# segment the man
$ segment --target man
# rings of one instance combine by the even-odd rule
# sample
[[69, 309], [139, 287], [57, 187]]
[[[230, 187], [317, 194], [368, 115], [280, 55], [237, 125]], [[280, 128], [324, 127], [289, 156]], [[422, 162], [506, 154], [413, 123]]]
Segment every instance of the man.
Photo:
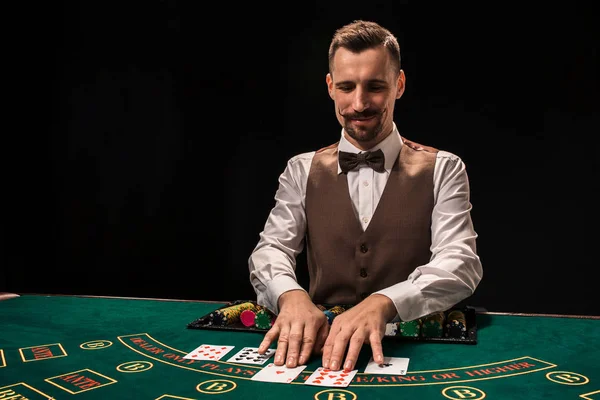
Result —
[[[271, 211], [257, 245], [249, 259], [250, 279], [257, 295], [257, 301], [278, 315], [258, 348], [261, 353], [277, 340], [274, 364], [292, 367], [306, 363], [313, 354], [322, 354], [322, 366], [334, 370], [353, 370], [363, 344], [370, 345], [374, 360], [383, 363], [382, 341], [385, 331], [385, 324], [396, 317], [408, 321], [439, 311], [444, 311], [472, 294], [482, 278], [482, 267], [476, 251], [476, 235], [471, 219], [470, 189], [464, 163], [457, 155], [413, 143], [401, 136], [393, 119], [395, 102], [403, 95], [406, 79], [400, 63], [400, 51], [397, 39], [386, 29], [370, 21], [356, 21], [336, 31], [329, 49], [329, 72], [326, 77], [328, 92], [334, 102], [337, 119], [343, 128], [339, 142], [314, 152], [300, 154], [290, 159], [279, 180], [275, 206]], [[308, 294], [298, 283], [295, 275], [296, 257], [304, 248], [306, 244], [310, 284]], [[348, 304], [353, 306], [335, 318], [330, 326], [325, 315], [315, 304]]]

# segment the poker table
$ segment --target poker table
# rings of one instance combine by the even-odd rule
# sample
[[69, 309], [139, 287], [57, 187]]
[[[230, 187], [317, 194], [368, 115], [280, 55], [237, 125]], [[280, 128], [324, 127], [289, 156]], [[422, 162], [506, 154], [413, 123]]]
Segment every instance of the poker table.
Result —
[[368, 347], [364, 347], [357, 364], [358, 371], [349, 386], [342, 388], [305, 385], [304, 381], [322, 362], [314, 358], [293, 382], [288, 384], [253, 381], [251, 377], [264, 367], [219, 361], [190, 360], [182, 357], [202, 344], [233, 345], [236, 350], [245, 346], [258, 346], [264, 333], [211, 329], [188, 329], [189, 322], [225, 304], [220, 302], [107, 297], [30, 294], [19, 294], [0, 301], [0, 399], [217, 399], [292, 399], [343, 400], [366, 399], [531, 399], [600, 399], [600, 318], [593, 316], [567, 316], [497, 313], [481, 311], [477, 313], [477, 342], [473, 344], [408, 342], [384, 338], [384, 355], [411, 359], [406, 375], [383, 375], [362, 373], [371, 355]]

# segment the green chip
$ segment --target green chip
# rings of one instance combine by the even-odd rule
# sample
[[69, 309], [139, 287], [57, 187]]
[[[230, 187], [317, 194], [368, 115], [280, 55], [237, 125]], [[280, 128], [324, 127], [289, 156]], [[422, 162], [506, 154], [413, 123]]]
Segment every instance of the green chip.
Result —
[[401, 321], [399, 325], [400, 331], [400, 336], [411, 337], [417, 337], [420, 335], [421, 327], [421, 319], [409, 321]]
[[273, 320], [270, 314], [264, 309], [257, 311], [255, 318], [255, 327], [259, 328], [260, 329], [270, 329], [272, 325], [272, 320]]
[[444, 331], [445, 314], [443, 312], [440, 312], [424, 317], [421, 329], [421, 336], [426, 337], [436, 338], [443, 337]]

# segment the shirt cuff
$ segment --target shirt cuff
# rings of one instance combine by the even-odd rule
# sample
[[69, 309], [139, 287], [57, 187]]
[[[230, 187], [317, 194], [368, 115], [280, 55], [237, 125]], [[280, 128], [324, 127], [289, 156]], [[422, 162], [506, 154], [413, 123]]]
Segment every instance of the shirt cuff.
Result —
[[391, 299], [395, 306], [399, 317], [403, 321], [411, 321], [421, 317], [427, 314], [427, 306], [426, 301], [421, 291], [409, 280], [407, 280], [373, 293], [384, 295]]
[[281, 276], [276, 278], [269, 282], [266, 289], [266, 293], [265, 300], [267, 304], [264, 305], [276, 314], [279, 314], [278, 301], [279, 297], [285, 292], [299, 289], [305, 291], [305, 290], [294, 278], [287, 276]]

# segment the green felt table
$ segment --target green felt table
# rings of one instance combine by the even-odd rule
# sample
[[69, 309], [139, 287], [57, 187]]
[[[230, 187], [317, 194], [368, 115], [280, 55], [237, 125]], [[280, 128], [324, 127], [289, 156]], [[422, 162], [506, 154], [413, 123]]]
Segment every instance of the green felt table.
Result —
[[186, 328], [188, 323], [225, 304], [216, 302], [26, 294], [0, 301], [0, 399], [211, 399], [297, 399], [338, 400], [369, 399], [528, 399], [600, 399], [600, 319], [593, 317], [512, 314], [477, 312], [478, 339], [476, 344], [407, 342], [384, 338], [384, 352], [386, 356], [408, 357], [410, 361], [407, 375], [374, 375], [362, 373], [370, 356], [369, 349], [364, 347], [357, 365], [358, 372], [349, 386], [344, 388], [324, 388], [304, 384], [304, 380], [322, 363], [314, 358], [291, 384], [258, 382], [250, 379], [263, 367], [219, 361], [184, 360], [184, 355], [202, 344], [234, 345], [231, 355], [244, 346], [258, 346], [264, 333]]

